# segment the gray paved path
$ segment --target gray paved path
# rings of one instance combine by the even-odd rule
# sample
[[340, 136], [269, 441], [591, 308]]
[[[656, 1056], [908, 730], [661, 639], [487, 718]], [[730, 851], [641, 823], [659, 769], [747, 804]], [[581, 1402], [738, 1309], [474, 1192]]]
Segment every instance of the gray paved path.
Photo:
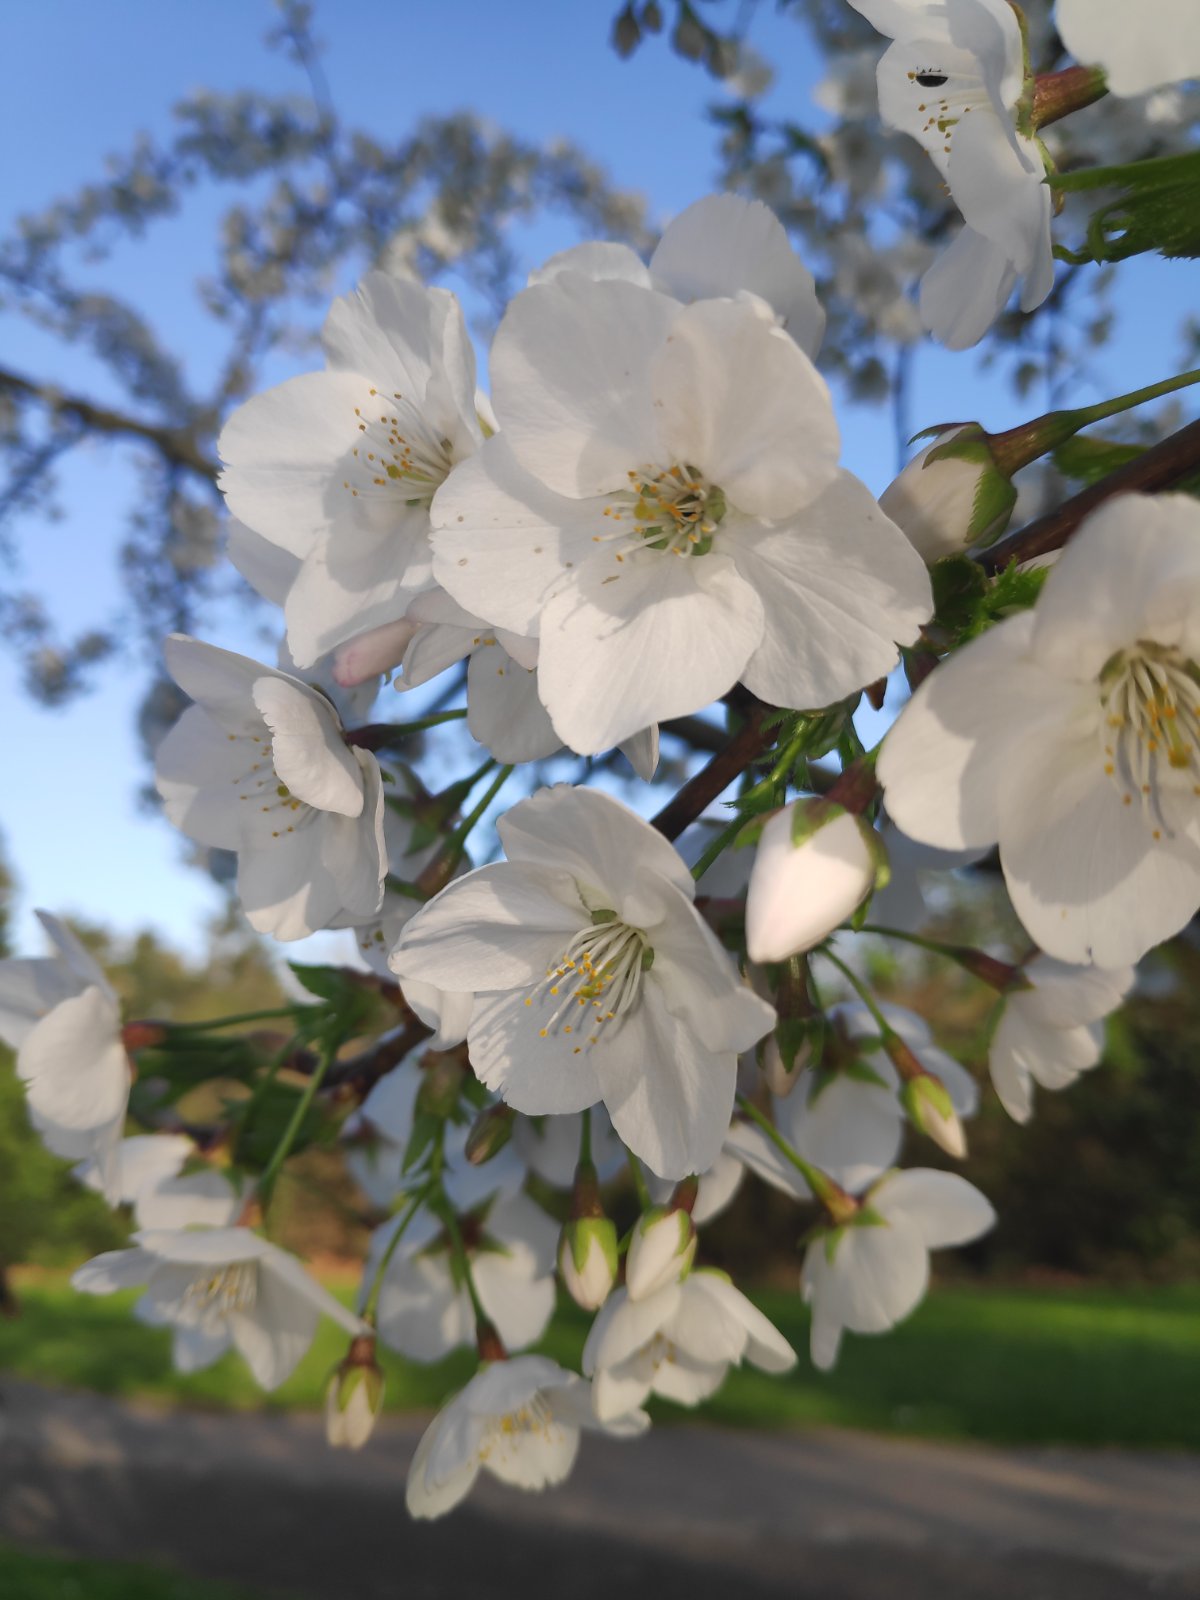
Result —
[[547, 1495], [521, 1495], [485, 1480], [462, 1511], [433, 1525], [411, 1525], [403, 1509], [403, 1478], [422, 1423], [389, 1419], [358, 1456], [326, 1450], [318, 1418], [164, 1413], [90, 1395], [66, 1395], [7, 1380], [0, 1384], [0, 1538], [90, 1553], [163, 1563], [311, 1600], [601, 1600], [769, 1600], [1120, 1600], [1200, 1598], [1200, 1458], [1163, 1454], [948, 1446], [832, 1430], [764, 1435], [684, 1426], [660, 1429], [632, 1445], [588, 1437], [569, 1485]]

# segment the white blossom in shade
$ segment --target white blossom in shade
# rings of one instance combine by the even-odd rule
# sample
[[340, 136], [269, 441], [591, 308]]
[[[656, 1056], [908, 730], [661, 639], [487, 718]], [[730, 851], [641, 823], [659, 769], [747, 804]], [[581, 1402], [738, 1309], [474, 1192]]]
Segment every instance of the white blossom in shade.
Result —
[[329, 1317], [354, 1336], [366, 1332], [365, 1325], [310, 1276], [296, 1258], [245, 1227], [146, 1231], [135, 1233], [133, 1248], [104, 1253], [81, 1266], [72, 1277], [72, 1286], [82, 1292], [101, 1295], [137, 1287], [145, 1288], [134, 1314], [149, 1325], [170, 1327], [174, 1333], [173, 1356], [176, 1368], [185, 1374], [209, 1366], [232, 1346], [242, 1357], [263, 1389], [274, 1389], [288, 1377], [312, 1343], [321, 1315]]
[[1018, 1122], [1025, 1123], [1033, 1111], [1033, 1084], [1054, 1092], [1066, 1088], [1084, 1071], [1098, 1064], [1104, 1045], [1104, 1019], [1116, 1009], [1134, 982], [1134, 970], [1130, 966], [1114, 970], [1073, 966], [1039, 954], [1021, 970], [1032, 987], [1014, 990], [1005, 996], [989, 1050], [989, 1066], [992, 1082], [1006, 1111]]
[[[484, 1311], [508, 1349], [520, 1349], [537, 1341], [545, 1330], [555, 1305], [555, 1267], [560, 1227], [527, 1196], [513, 1193], [460, 1217], [459, 1224], [474, 1281]], [[408, 1227], [385, 1272], [378, 1301], [377, 1327], [380, 1340], [406, 1356], [422, 1361], [437, 1361], [459, 1345], [475, 1343], [476, 1321], [466, 1284], [458, 1274], [449, 1240], [435, 1217], [423, 1210]], [[364, 1271], [364, 1289], [369, 1287], [396, 1225], [395, 1220], [375, 1231]]]
[[[773, 1119], [779, 1132], [803, 1158], [851, 1194], [859, 1194], [893, 1165], [901, 1149], [906, 1117], [899, 1097], [901, 1085], [898, 1073], [882, 1047], [878, 1027], [865, 1005], [854, 1001], [831, 1007], [828, 1017], [834, 1037], [819, 1068], [803, 1067], [789, 1096], [772, 1100]], [[881, 1009], [886, 1021], [916, 1057], [921, 1067], [944, 1084], [957, 1118], [968, 1119], [978, 1110], [979, 1093], [971, 1074], [935, 1044], [925, 1020], [904, 1008], [887, 1004]], [[731, 1131], [726, 1148], [763, 1180], [800, 1201], [811, 1198], [807, 1183], [761, 1129], [751, 1123], [737, 1123]]]
[[698, 1241], [691, 1215], [682, 1208], [655, 1207], [643, 1213], [632, 1229], [626, 1259], [626, 1289], [631, 1299], [641, 1300], [649, 1297], [665, 1285], [681, 1281], [687, 1274], [695, 1257]]
[[170, 675], [195, 702], [158, 747], [155, 777], [170, 820], [196, 842], [238, 853], [238, 895], [251, 926], [285, 941], [301, 938], [324, 927], [362, 922], [379, 912], [387, 868], [383, 832], [384, 798], [378, 763], [372, 753], [345, 745], [340, 721], [326, 697], [292, 677], [230, 652], [178, 634], [167, 639], [164, 654]]
[[[224, 1227], [234, 1223], [245, 1201], [246, 1186], [212, 1165], [185, 1174], [182, 1170], [186, 1162], [195, 1156], [195, 1145], [186, 1135], [156, 1134], [134, 1136], [121, 1140], [116, 1150], [116, 1193], [110, 1196], [111, 1202], [131, 1205], [137, 1227], [145, 1229], [180, 1229], [188, 1227]], [[104, 1191], [104, 1172], [95, 1160], [88, 1160], [74, 1169], [74, 1176], [90, 1188]]]
[[811, 1357], [818, 1369], [828, 1370], [835, 1364], [843, 1330], [866, 1334], [886, 1332], [912, 1312], [924, 1296], [929, 1282], [929, 1252], [970, 1242], [985, 1233], [996, 1219], [992, 1206], [980, 1192], [957, 1174], [918, 1168], [889, 1174], [865, 1195], [862, 1210], [847, 1224], [826, 1229], [807, 1246], [800, 1287], [812, 1310]]
[[954, 851], [940, 850], [916, 841], [903, 832], [885, 814], [880, 832], [890, 868], [890, 876], [886, 885], [876, 890], [870, 906], [870, 921], [874, 925], [916, 934], [927, 926], [933, 915], [928, 896], [935, 888], [937, 878], [979, 862], [989, 852], [985, 849]]
[[30, 1120], [46, 1147], [60, 1158], [93, 1163], [97, 1174], [96, 1184], [110, 1204], [120, 1203], [119, 1148], [131, 1081], [129, 1062], [122, 1040], [119, 1002], [103, 971], [68, 927], [49, 912], [36, 913], [55, 949], [52, 957], [0, 960], [0, 1038], [16, 1049], [16, 1069], [24, 1087]]
[[449, 293], [373, 271], [353, 294], [334, 301], [322, 334], [328, 370], [295, 377], [238, 407], [223, 430], [217, 445], [225, 466], [220, 481], [232, 513], [257, 533], [300, 561], [284, 602], [290, 649], [302, 667], [359, 634], [402, 618], [410, 599], [430, 584], [429, 507], [434, 494], [456, 463], [473, 453], [482, 436], [476, 409], [474, 357], [457, 300]]
[[889, 671], [930, 612], [929, 580], [917, 555], [858, 480], [837, 468], [838, 436], [827, 389], [812, 363], [758, 300], [700, 300], [687, 307], [652, 289], [567, 271], [516, 296], [496, 336], [491, 363], [494, 399], [503, 428], [439, 490], [432, 512], [436, 577], [462, 606], [512, 633], [538, 636], [538, 693], [562, 742], [582, 754], [603, 751], [656, 722], [704, 708], [739, 680], [772, 705], [825, 706]]
[[825, 315], [817, 298], [814, 278], [795, 253], [781, 223], [765, 204], [730, 194], [715, 194], [694, 202], [669, 223], [647, 267], [629, 246], [610, 242], [590, 242], [564, 250], [530, 275], [530, 286], [550, 282], [567, 271], [595, 280], [614, 279], [655, 290], [682, 303], [750, 294], [763, 301], [803, 351], [815, 360], [825, 327]]
[[916, 139], [935, 163], [964, 219], [964, 228], [926, 274], [921, 284], [920, 305], [924, 325], [949, 348], [964, 349], [979, 341], [1003, 309], [1021, 279], [1020, 307], [1028, 313], [1041, 304], [1055, 283], [1051, 231], [1051, 201], [1040, 144], [1018, 129], [1020, 103], [1027, 87], [1025, 53], [1019, 20], [1007, 0], [850, 0], [856, 10], [894, 42], [880, 60], [877, 79], [883, 123]]
[[1119, 96], [1138, 95], [1158, 87], [1200, 77], [1200, 32], [1194, 0], [1143, 0], [1133, 9], [1122, 0], [1057, 0], [1054, 23], [1065, 45], [1081, 64], [1102, 66], [1110, 91]]
[[568, 1477], [578, 1452], [581, 1430], [587, 1429], [625, 1438], [643, 1433], [650, 1419], [638, 1410], [603, 1422], [592, 1410], [591, 1385], [546, 1357], [527, 1355], [485, 1365], [439, 1413], [420, 1440], [408, 1472], [406, 1504], [413, 1518], [430, 1519], [447, 1513], [467, 1495], [483, 1469], [513, 1487], [538, 1492]]
[[[699, 1227], [722, 1213], [732, 1202], [742, 1183], [746, 1168], [740, 1160], [723, 1148], [713, 1165], [705, 1172], [698, 1175], [698, 1191], [691, 1213], [693, 1223]], [[674, 1183], [646, 1173], [647, 1186], [652, 1200], [658, 1205], [665, 1205], [673, 1193]]]
[[[748, 955], [753, 962], [775, 962], [815, 947], [854, 912], [871, 891], [881, 864], [881, 853], [873, 827], [865, 819], [835, 807], [825, 820], [818, 819], [831, 809], [817, 801], [808, 824], [799, 801], [782, 809], [766, 822], [757, 845], [747, 893], [745, 921]], [[798, 816], [804, 831], [798, 843], [794, 835]]]
[[1130, 496], [1111, 501], [1089, 517], [1049, 574], [1036, 609], [1007, 619], [944, 662], [919, 689], [886, 738], [877, 769], [894, 822], [917, 840], [946, 849], [998, 846], [1006, 883], [1016, 913], [1038, 946], [1064, 962], [1123, 967], [1186, 925], [1200, 904], [1200, 507], [1188, 496]]
[[593, 1378], [595, 1413], [603, 1419], [617, 1417], [642, 1404], [652, 1392], [685, 1406], [695, 1406], [719, 1388], [731, 1366], [747, 1362], [769, 1373], [784, 1373], [796, 1363], [795, 1353], [770, 1322], [720, 1271], [701, 1267], [681, 1282], [667, 1284], [646, 1298], [633, 1300], [625, 1289], [617, 1289], [605, 1303], [592, 1326], [583, 1352], [583, 1371]]
[[[557, 1189], [568, 1190], [573, 1183], [580, 1152], [582, 1113], [539, 1117], [519, 1116], [514, 1120], [512, 1147], [527, 1167], [543, 1181]], [[589, 1111], [591, 1156], [601, 1184], [611, 1181], [626, 1163], [626, 1153], [603, 1106], [595, 1106]], [[668, 1194], [674, 1185], [666, 1184]]]
[[[374, 1140], [359, 1127], [348, 1128], [347, 1163], [352, 1175], [374, 1205], [388, 1211], [405, 1185], [404, 1156], [415, 1124], [417, 1097], [424, 1077], [420, 1062], [429, 1046], [424, 1046], [374, 1084], [361, 1109], [361, 1117], [379, 1137]], [[469, 1129], [465, 1123], [447, 1122], [443, 1137], [443, 1181], [446, 1193], [458, 1211], [470, 1211], [500, 1191], [511, 1193], [519, 1188], [525, 1179], [525, 1166], [509, 1145], [481, 1166], [467, 1162], [464, 1152]]]
[[692, 878], [676, 851], [654, 829], [608, 795], [561, 785], [541, 791], [512, 809], [497, 825], [508, 861], [479, 869], [441, 892], [409, 922], [391, 959], [401, 982], [415, 977], [452, 990], [470, 981], [477, 991], [467, 1041], [475, 1074], [517, 1110], [536, 1115], [577, 1112], [603, 1101], [623, 1142], [663, 1178], [706, 1170], [716, 1158], [732, 1112], [738, 1055], [771, 1027], [775, 1012], [744, 985], [732, 961], [694, 908]]

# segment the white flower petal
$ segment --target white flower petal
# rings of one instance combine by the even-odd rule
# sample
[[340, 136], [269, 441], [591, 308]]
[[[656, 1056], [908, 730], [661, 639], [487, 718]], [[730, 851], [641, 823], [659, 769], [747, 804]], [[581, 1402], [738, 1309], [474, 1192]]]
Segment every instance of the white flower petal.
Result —
[[272, 734], [272, 760], [279, 778], [299, 800], [320, 810], [354, 818], [362, 814], [364, 803], [363, 781], [359, 764], [341, 739], [339, 721], [326, 699], [304, 685], [281, 676], [261, 677], [253, 687], [253, 700]]

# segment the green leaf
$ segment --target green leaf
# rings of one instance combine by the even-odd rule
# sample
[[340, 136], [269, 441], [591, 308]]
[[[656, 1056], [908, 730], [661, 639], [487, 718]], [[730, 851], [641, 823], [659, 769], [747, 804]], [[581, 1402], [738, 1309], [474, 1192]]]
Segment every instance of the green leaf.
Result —
[[933, 592], [936, 624], [956, 638], [973, 625], [987, 590], [988, 580], [980, 565], [965, 555], [953, 554], [936, 561], [930, 571]]
[[1055, 465], [1065, 476], [1086, 485], [1095, 483], [1142, 455], [1145, 447], [1134, 444], [1121, 443], [1100, 437], [1078, 435], [1066, 442], [1053, 452], [1052, 458]]
[[1155, 249], [1167, 258], [1200, 258], [1200, 151], [1189, 152], [1126, 165], [1093, 168], [1051, 175], [1047, 181], [1057, 190], [1076, 192], [1111, 189], [1118, 194], [1093, 214], [1088, 224], [1086, 252], [1096, 262], [1114, 262]]
[[[234, 1134], [234, 1146], [238, 1163], [256, 1172], [266, 1168], [293, 1115], [302, 1090], [294, 1085], [276, 1080], [263, 1086], [255, 1099], [227, 1103]], [[314, 1102], [307, 1111], [292, 1143], [290, 1153], [294, 1155], [317, 1141], [325, 1131], [326, 1124], [322, 1108]]]

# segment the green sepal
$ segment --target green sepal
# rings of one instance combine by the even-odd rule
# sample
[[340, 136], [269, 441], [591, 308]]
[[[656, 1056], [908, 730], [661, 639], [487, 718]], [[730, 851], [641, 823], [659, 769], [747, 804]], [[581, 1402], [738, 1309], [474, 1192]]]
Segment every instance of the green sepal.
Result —
[[1154, 249], [1167, 258], [1200, 258], [1200, 150], [1183, 153], [1135, 163], [1092, 168], [1051, 175], [1048, 181], [1056, 191], [1078, 192], [1106, 189], [1116, 191], [1116, 197], [1100, 207], [1089, 220], [1085, 254], [1096, 262], [1116, 262]]
[[608, 1216], [576, 1218], [565, 1225], [564, 1233], [576, 1271], [582, 1276], [593, 1243], [599, 1244], [612, 1278], [616, 1278], [619, 1264], [618, 1241], [615, 1225]]

